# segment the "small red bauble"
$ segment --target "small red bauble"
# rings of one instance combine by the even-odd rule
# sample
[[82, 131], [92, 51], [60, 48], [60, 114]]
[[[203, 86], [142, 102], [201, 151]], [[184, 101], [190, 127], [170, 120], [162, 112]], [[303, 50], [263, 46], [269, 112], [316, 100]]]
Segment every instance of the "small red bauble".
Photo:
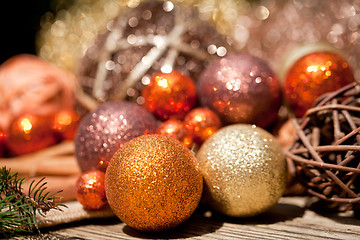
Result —
[[186, 116], [184, 122], [186, 128], [192, 133], [194, 141], [198, 144], [200, 145], [207, 139], [217, 131], [221, 126], [221, 122], [219, 118], [216, 113], [207, 108], [196, 108], [189, 112]]
[[145, 86], [142, 92], [142, 97], [145, 99], [144, 106], [158, 118], [163, 121], [172, 118], [183, 119], [188, 112], [193, 108], [196, 102], [196, 89], [193, 80], [189, 77], [177, 71], [173, 71], [170, 73], [163, 73], [161, 72], [157, 73], [152, 76], [149, 84]]
[[171, 119], [161, 123], [161, 124], [157, 130], [156, 133], [162, 135], [171, 137], [176, 139], [183, 143], [183, 144], [189, 148], [191, 148], [193, 144], [192, 136], [191, 132], [187, 129], [182, 121], [173, 119]]
[[107, 202], [105, 190], [105, 174], [99, 170], [93, 170], [86, 172], [82, 173], [78, 179], [75, 186], [77, 200], [81, 203], [84, 208], [88, 210], [98, 210], [102, 209], [107, 206]]
[[285, 93], [287, 101], [297, 117], [303, 116], [308, 109], [312, 107], [316, 99], [322, 94], [336, 90], [354, 81], [354, 75], [348, 63], [341, 57], [335, 53], [327, 52], [315, 52], [304, 56], [295, 62], [289, 70], [286, 77], [285, 84]]
[[53, 122], [53, 129], [59, 134], [61, 139], [64, 140], [70, 140], [74, 139], [79, 122], [80, 117], [78, 113], [72, 110], [64, 110], [54, 115]]
[[48, 147], [57, 143], [57, 139], [52, 128], [51, 123], [50, 117], [39, 116], [31, 114], [26, 114], [19, 117], [11, 124], [7, 134], [6, 143], [6, 147], [12, 154], [16, 155], [20, 155], [29, 153], [37, 151]]
[[4, 157], [4, 150], [5, 148], [4, 147], [6, 138], [6, 134], [1, 128], [0, 131], [0, 157]]

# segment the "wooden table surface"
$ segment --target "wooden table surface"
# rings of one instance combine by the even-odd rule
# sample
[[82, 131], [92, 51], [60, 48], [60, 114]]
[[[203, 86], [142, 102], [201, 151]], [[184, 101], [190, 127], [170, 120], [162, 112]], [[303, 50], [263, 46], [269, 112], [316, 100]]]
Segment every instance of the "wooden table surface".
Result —
[[206, 207], [202, 206], [198, 208], [191, 218], [178, 228], [166, 232], [154, 233], [146, 233], [137, 231], [127, 226], [116, 218], [97, 219], [85, 220], [77, 222], [44, 229], [42, 229], [43, 235], [31, 235], [22, 237], [19, 239], [94, 239], [98, 240], [107, 239], [360, 239], [360, 219], [354, 217], [352, 211], [341, 213], [320, 212], [314, 203], [313, 199], [308, 197], [285, 197], [280, 199], [279, 203], [267, 212], [256, 217], [250, 218], [229, 218], [209, 211]]

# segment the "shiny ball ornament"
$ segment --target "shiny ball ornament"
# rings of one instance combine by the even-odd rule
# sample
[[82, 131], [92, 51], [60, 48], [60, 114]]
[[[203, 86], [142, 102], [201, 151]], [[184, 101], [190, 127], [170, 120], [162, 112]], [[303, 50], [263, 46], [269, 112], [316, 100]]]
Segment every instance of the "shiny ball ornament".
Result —
[[5, 152], [5, 144], [6, 138], [6, 134], [0, 127], [0, 158], [4, 157], [5, 153], [4, 150]]
[[164, 136], [168, 136], [178, 140], [183, 143], [183, 144], [189, 148], [191, 148], [193, 144], [192, 132], [187, 129], [182, 121], [173, 119], [171, 119], [161, 123], [156, 132], [156, 134], [159, 134]]
[[75, 138], [77, 128], [79, 124], [80, 118], [80, 116], [76, 111], [72, 110], [63, 110], [55, 114], [52, 127], [62, 140], [71, 140]]
[[146, 134], [155, 133], [157, 126], [157, 121], [147, 110], [134, 103], [126, 102], [109, 102], [102, 105], [94, 111], [87, 114], [80, 122], [75, 138], [75, 155], [82, 171], [97, 170], [101, 170], [105, 172], [107, 166], [114, 153], [126, 142], [141, 135]]
[[197, 157], [204, 180], [204, 199], [213, 209], [225, 215], [233, 217], [248, 217], [260, 214], [273, 206], [282, 195], [285, 189], [287, 180], [287, 168], [283, 153], [280, 145], [271, 134], [261, 128], [254, 125], [242, 124], [236, 124], [222, 128], [207, 140], [200, 148]]
[[171, 229], [179, 225], [189, 218], [198, 205], [202, 195], [203, 179], [199, 169], [199, 165], [195, 157], [191, 151], [178, 141], [169, 137], [155, 134], [153, 135], [146, 135], [133, 139], [127, 143], [115, 153], [106, 171], [105, 184], [105, 189], [109, 204], [116, 215], [125, 223], [133, 228], [144, 231], [158, 231]]
[[222, 120], [226, 123], [250, 123], [258, 125], [262, 127], [268, 127], [276, 119], [278, 111], [282, 102], [281, 87], [277, 78], [267, 64], [262, 60], [251, 55], [238, 53], [239, 54], [231, 54], [221, 59], [216, 60], [209, 64], [201, 75], [197, 84], [198, 95], [201, 101], [202, 105], [209, 108], [219, 115]]
[[173, 71], [169, 73], [164, 73], [160, 72], [156, 73], [152, 76], [148, 85], [146, 85], [142, 91], [142, 96], [144, 99], [144, 107], [154, 114], [159, 120], [166, 120], [172, 118], [179, 119], [183, 119], [188, 112], [193, 108], [196, 102], [196, 89], [195, 84], [190, 77], [177, 71]]
[[197, 108], [192, 110], [185, 116], [184, 123], [185, 126], [191, 133], [195, 142], [199, 145], [200, 145], [207, 139], [217, 131], [221, 126], [221, 122], [219, 118], [216, 113], [207, 108]]
[[7, 130], [6, 147], [12, 155], [21, 155], [37, 151], [48, 147], [53, 145], [57, 143], [57, 139], [51, 125], [51, 117], [47, 117], [30, 114], [26, 114], [20, 116], [13, 121], [10, 126], [8, 132]]
[[288, 103], [298, 118], [304, 115], [308, 109], [312, 107], [318, 97], [323, 94], [329, 92], [334, 91], [354, 81], [354, 77], [353, 72], [348, 63], [342, 57], [335, 53], [329, 52], [314, 52], [304, 56], [296, 61], [288, 71], [285, 81], [285, 95]]
[[82, 173], [77, 180], [75, 186], [76, 197], [83, 207], [88, 210], [100, 210], [104, 208], [108, 205], [107, 202], [105, 190], [105, 175], [102, 171], [96, 170], [86, 172]]

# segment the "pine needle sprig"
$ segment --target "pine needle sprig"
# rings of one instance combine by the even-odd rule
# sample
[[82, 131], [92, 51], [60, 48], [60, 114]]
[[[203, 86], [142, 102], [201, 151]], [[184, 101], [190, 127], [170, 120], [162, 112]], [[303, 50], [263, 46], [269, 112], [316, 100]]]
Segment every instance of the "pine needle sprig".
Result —
[[16, 172], [12, 173], [5, 167], [0, 168], [0, 233], [2, 233], [6, 236], [14, 235], [25, 232], [31, 232], [36, 229], [39, 233], [36, 217], [36, 213], [42, 216], [45, 216], [47, 212], [53, 209], [61, 211], [61, 207], [67, 207], [57, 201], [61, 197], [55, 196], [62, 191], [59, 191], [51, 194], [47, 190], [45, 179], [44, 177], [38, 181], [33, 180], [30, 184], [27, 195], [23, 192], [22, 186], [25, 181], [25, 178], [19, 178]]

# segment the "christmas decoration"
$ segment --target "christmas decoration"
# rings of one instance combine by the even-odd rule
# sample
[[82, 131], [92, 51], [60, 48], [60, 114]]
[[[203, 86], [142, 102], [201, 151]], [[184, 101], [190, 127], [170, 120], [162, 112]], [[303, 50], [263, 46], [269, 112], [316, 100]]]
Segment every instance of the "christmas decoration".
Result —
[[193, 144], [192, 133], [187, 129], [182, 121], [173, 119], [171, 119], [161, 123], [156, 132], [158, 134], [171, 137], [176, 139], [183, 143], [183, 144], [189, 148], [193, 148]]
[[21, 233], [28, 233], [35, 229], [39, 231], [36, 218], [37, 213], [43, 216], [52, 209], [61, 210], [61, 206], [66, 206], [57, 202], [59, 197], [55, 195], [62, 191], [51, 194], [46, 189], [46, 182], [44, 182], [44, 178], [38, 181], [32, 181], [30, 185], [27, 193], [24, 193], [22, 186], [25, 180], [24, 178], [19, 178], [16, 172], [11, 173], [5, 166], [0, 169], [0, 214], [1, 218], [0, 229], [0, 233], [9, 238]]
[[359, 146], [359, 128], [358, 116], [360, 111], [359, 100], [359, 86], [355, 83], [346, 86], [336, 91], [328, 93], [319, 98], [314, 107], [309, 109], [304, 117], [300, 119], [292, 121], [296, 134], [296, 138], [294, 142], [286, 151], [286, 155], [289, 162], [289, 167], [291, 174], [297, 177], [306, 187], [309, 193], [323, 200], [331, 202], [326, 206], [340, 210], [346, 210], [352, 208], [360, 203], [359, 192], [359, 155], [360, 151]]
[[221, 213], [229, 216], [238, 217], [245, 217], [257, 215], [267, 210], [275, 204], [282, 195], [286, 186], [287, 171], [286, 164], [281, 147], [270, 133], [254, 125], [240, 124], [236, 124], [222, 128], [208, 139], [204, 143], [200, 148], [197, 157], [204, 180], [204, 196], [207, 202], [212, 208]]
[[288, 71], [285, 82], [285, 94], [288, 102], [296, 115], [296, 116], [300, 117], [304, 115], [307, 109], [311, 108], [317, 97], [327, 92], [330, 92], [338, 89], [354, 81], [353, 73], [348, 63], [341, 57], [337, 54], [329, 52], [314, 52], [303, 57], [296, 61]]
[[138, 5], [108, 23], [106, 32], [98, 37], [94, 44], [87, 51], [79, 65], [78, 74], [80, 84], [84, 92], [99, 101], [120, 100], [125, 98], [141, 104], [144, 100], [140, 95], [143, 86], [148, 84], [152, 75], [160, 73], [169, 73], [175, 70], [183, 73], [196, 80], [210, 59], [225, 56], [230, 48], [225, 38], [221, 37], [209, 23], [200, 19], [192, 6], [176, 6], [170, 1], [148, 1]]
[[105, 175], [102, 171], [96, 170], [86, 172], [82, 173], [78, 179], [77, 179], [75, 187], [76, 191], [76, 196], [77, 200], [81, 203], [84, 208], [88, 210], [99, 210], [105, 208], [107, 204], [105, 189]]
[[144, 231], [158, 231], [165, 230], [176, 227], [189, 218], [196, 208], [199, 203], [202, 194], [203, 182], [198, 163], [191, 151], [178, 141], [172, 138], [160, 135], [146, 135], [134, 139], [125, 144], [114, 156], [111, 161], [106, 172], [105, 185], [106, 193], [109, 204], [117, 216], [125, 223], [131, 227]]
[[201, 101], [202, 105], [208, 107], [214, 111], [227, 123], [253, 123], [263, 127], [267, 127], [275, 120], [282, 101], [280, 84], [277, 78], [265, 62], [258, 58], [245, 54], [233, 54], [212, 62], [201, 75], [197, 84], [198, 94]]
[[87, 114], [82, 120], [79, 125], [75, 140], [75, 155], [82, 171], [96, 170], [97, 169], [105, 172], [108, 163], [115, 152], [126, 142], [135, 137], [145, 134], [155, 133], [157, 127], [157, 123], [154, 117], [145, 109], [134, 103], [126, 102], [109, 102], [102, 105], [97, 109]]
[[142, 92], [142, 96], [144, 99], [144, 107], [154, 114], [158, 119], [162, 120], [166, 120], [170, 118], [183, 119], [188, 112], [193, 108], [196, 102], [196, 94], [195, 85], [192, 79], [185, 75], [177, 71], [173, 71], [169, 73], [155, 73], [151, 78], [149, 84], [145, 86]]
[[29, 153], [37, 151], [53, 145], [58, 141], [55, 135], [51, 125], [51, 117], [46, 118], [46, 117], [30, 114], [26, 114], [17, 118], [10, 126], [7, 132], [6, 143], [6, 147], [12, 154], [16, 155], [20, 155]]
[[184, 124], [185, 126], [191, 133], [195, 142], [199, 145], [200, 145], [213, 134], [221, 127], [221, 122], [218, 116], [214, 112], [209, 109], [205, 108], [196, 108], [189, 112], [186, 116], [184, 120]]
[[4, 156], [5, 144], [6, 138], [6, 134], [0, 127], [0, 158]]
[[74, 99], [73, 95], [75, 87], [75, 83], [74, 76], [52, 64], [32, 55], [17, 55], [4, 62], [0, 67], [0, 127], [7, 131], [11, 123], [20, 116], [26, 114], [30, 114], [47, 117], [65, 109], [72, 109], [74, 104]]
[[80, 115], [76, 112], [72, 110], [64, 110], [59, 112], [54, 116], [52, 128], [56, 131], [57, 131], [60, 136], [61, 139], [66, 140], [70, 140], [74, 139], [79, 122], [80, 118]]

